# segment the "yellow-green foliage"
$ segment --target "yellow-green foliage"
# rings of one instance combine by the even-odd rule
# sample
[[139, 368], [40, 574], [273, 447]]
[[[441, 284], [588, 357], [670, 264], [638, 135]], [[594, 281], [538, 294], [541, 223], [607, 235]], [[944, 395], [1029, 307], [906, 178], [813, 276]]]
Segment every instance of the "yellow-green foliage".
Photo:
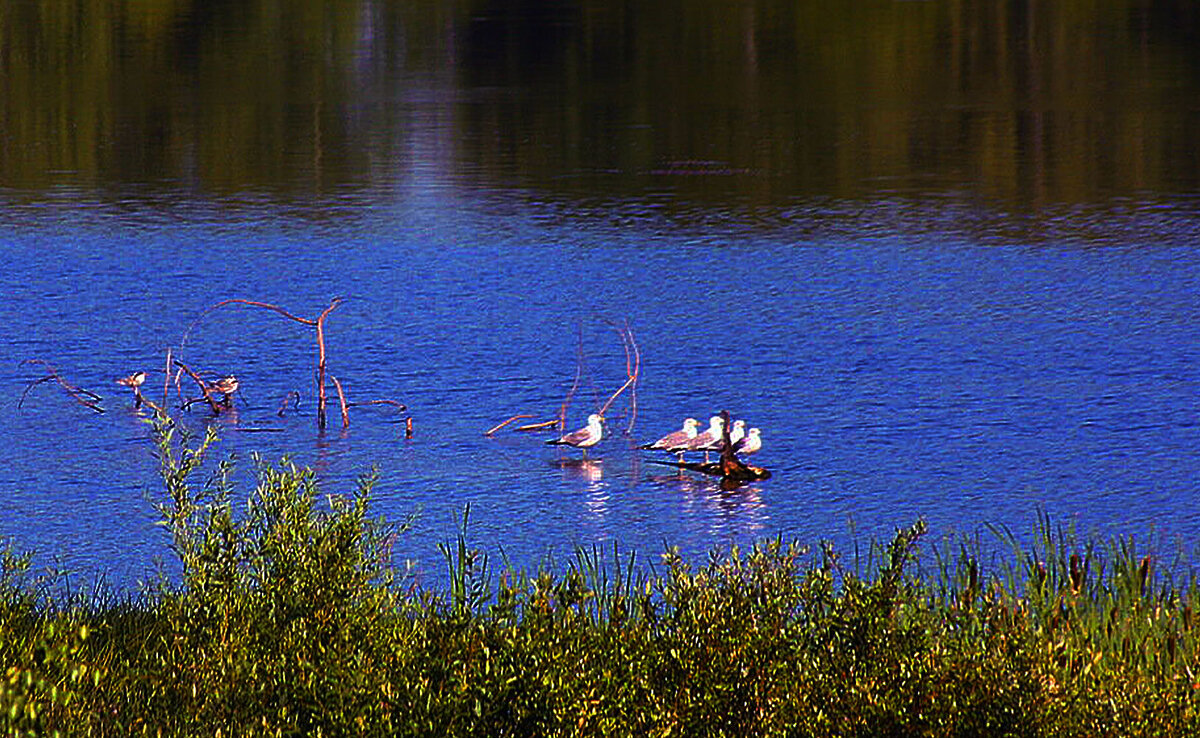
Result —
[[979, 541], [961, 540], [923, 549], [924, 524], [919, 522], [850, 567], [825, 543], [814, 549], [777, 540], [715, 553], [698, 566], [669, 550], [654, 568], [616, 550], [581, 549], [559, 570], [492, 572], [487, 555], [467, 544], [468, 509], [457, 537], [443, 547], [450, 585], [444, 594], [406, 589], [390, 573], [390, 527], [367, 516], [370, 476], [349, 497], [321, 496], [309, 470], [258, 462], [256, 490], [235, 497], [224, 464], [199, 488], [191, 483], [214, 439], [188, 449], [159, 427], [164, 493], [159, 508], [182, 567], [177, 583], [162, 582], [137, 603], [54, 603], [43, 585], [27, 579], [28, 561], [5, 549], [0, 574], [0, 727], [5, 735], [417, 735], [992, 736], [1195, 735], [1200, 728], [1196, 710], [1195, 588], [1175, 586], [1131, 540], [1085, 543], [1041, 518], [1028, 548], [1000, 528], [999, 539], [1013, 547], [982, 567]]

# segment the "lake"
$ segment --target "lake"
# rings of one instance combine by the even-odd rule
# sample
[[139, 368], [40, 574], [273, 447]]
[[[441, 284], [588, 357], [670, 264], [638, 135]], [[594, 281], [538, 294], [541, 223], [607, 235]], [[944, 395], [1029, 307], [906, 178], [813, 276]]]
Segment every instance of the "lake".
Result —
[[[133, 588], [170, 555], [149, 501], [160, 493], [146, 416], [114, 379], [144, 369], [151, 399], [161, 400], [166, 350], [209, 377], [238, 376], [236, 411], [215, 417], [200, 404], [179, 415], [190, 429], [220, 428], [217, 458], [233, 455], [245, 483], [255, 454], [314, 466], [327, 492], [341, 493], [378, 466], [374, 512], [414, 523], [395, 548], [425, 584], [444, 580], [437, 544], [452, 537], [468, 503], [472, 542], [525, 568], [599, 542], [653, 560], [668, 544], [699, 560], [708, 550], [772, 536], [850, 544], [926, 518], [935, 538], [1003, 525], [1024, 536], [1040, 511], [1081, 531], [1135, 536], [1195, 560], [1200, 477], [1200, 14], [1191, 2], [1137, 1], [1102, 3], [865, 2], [847, 10], [815, 2], [668, 2], [644, 8], [610, 1], [416, 4], [380, 0], [222, 3], [166, 0], [126, 4], [16, 0], [0, 9], [0, 240], [7, 266], [0, 274], [0, 377], [10, 396], [0, 427], [0, 537], [81, 581]], [[723, 410], [762, 430], [768, 480], [725, 493], [709, 478], [657, 465], [637, 445]], [[577, 428], [626, 380], [626, 351], [614, 326], [629, 325], [641, 356], [635, 411], [624, 394], [608, 413], [608, 437], [587, 456], [544, 445], [552, 433], [484, 432], [516, 414], [552, 420], [569, 394], [568, 426]], [[235, 304], [203, 312], [229, 297], [258, 301], [313, 319], [338, 295], [347, 298], [325, 321], [328, 365], [354, 403], [388, 398], [408, 405], [353, 407], [345, 430], [335, 398], [323, 432], [315, 419], [313, 330], [267, 309]], [[49, 362], [67, 382], [103, 395], [103, 415], [78, 404], [29, 360]], [[299, 409], [276, 415], [290, 391], [300, 393]]]

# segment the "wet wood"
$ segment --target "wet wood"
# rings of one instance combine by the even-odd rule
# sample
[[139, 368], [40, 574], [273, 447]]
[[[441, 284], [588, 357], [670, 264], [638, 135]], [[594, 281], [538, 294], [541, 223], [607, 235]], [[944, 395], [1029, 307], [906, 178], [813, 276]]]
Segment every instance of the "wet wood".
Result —
[[563, 424], [557, 419], [547, 421], [519, 426], [513, 430], [520, 432], [524, 432], [544, 430], [554, 428], [561, 428]]
[[489, 437], [516, 420], [532, 418], [532, 415], [524, 414], [517, 414], [485, 431], [484, 435]]
[[343, 429], [347, 429], [349, 425], [348, 409], [344, 391], [340, 382], [335, 375], [330, 374], [330, 378], [334, 385], [338, 395], [343, 425]]
[[[217, 402], [212, 396], [215, 391], [212, 385], [206, 382], [195, 372], [189, 367], [181, 361], [175, 359], [174, 364], [181, 370], [194, 380], [203, 394], [203, 399], [208, 403], [214, 414], [220, 414], [222, 410], [222, 405]], [[187, 409], [195, 402], [199, 401], [199, 398], [184, 403], [183, 409]]]
[[651, 459], [647, 459], [646, 463], [678, 468], [736, 481], [758, 481], [767, 479], [771, 477], [771, 472], [765, 468], [742, 464], [736, 468], [727, 468], [719, 462], [706, 463], [702, 462], [685, 462]]
[[298, 391], [292, 390], [285, 395], [276, 413], [278, 417], [283, 417], [290, 403], [293, 410], [299, 410], [300, 393]]
[[85, 389], [80, 388], [68, 382], [60, 376], [55, 368], [47, 362], [41, 359], [26, 359], [22, 364], [35, 364], [41, 366], [46, 371], [46, 375], [30, 382], [22, 393], [18, 403], [18, 410], [22, 407], [24, 401], [30, 390], [34, 387], [45, 382], [54, 381], [77, 402], [99, 414], [103, 414], [105, 410], [98, 403], [103, 400], [100, 395]]
[[232, 298], [220, 301], [206, 309], [188, 326], [180, 343], [181, 347], [185, 342], [192, 329], [207, 314], [225, 305], [239, 304], [263, 308], [273, 311], [290, 320], [315, 328], [318, 352], [317, 375], [318, 419], [318, 427], [324, 429], [326, 425], [326, 409], [327, 401], [325, 389], [326, 365], [326, 351], [324, 339], [324, 323], [329, 314], [341, 304], [346, 298], [339, 296], [333, 298], [328, 306], [314, 319], [305, 318], [295, 315], [276, 305], [268, 303], [240, 298]]
[[598, 414], [604, 417], [618, 397], [627, 390], [630, 390], [630, 421], [626, 429], [626, 434], [631, 433], [637, 417], [637, 408], [636, 389], [640, 374], [640, 351], [634, 339], [632, 330], [627, 321], [619, 326], [611, 321], [605, 320], [620, 336], [625, 353], [627, 380], [611, 395], [601, 408]]

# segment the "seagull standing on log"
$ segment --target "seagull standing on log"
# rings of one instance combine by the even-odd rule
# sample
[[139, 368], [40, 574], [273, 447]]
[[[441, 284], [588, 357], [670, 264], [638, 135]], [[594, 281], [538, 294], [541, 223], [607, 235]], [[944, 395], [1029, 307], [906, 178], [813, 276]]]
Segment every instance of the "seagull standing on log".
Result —
[[650, 444], [643, 445], [639, 448], [651, 450], [662, 450], [677, 453], [682, 463], [683, 451], [679, 448], [696, 437], [698, 431], [699, 421], [690, 417], [684, 420], [682, 428], [667, 435]]
[[709, 428], [676, 449], [676, 451], [705, 451], [705, 463], [709, 463], [709, 451], [719, 450], [719, 445], [723, 439], [724, 420], [719, 416], [711, 416]]

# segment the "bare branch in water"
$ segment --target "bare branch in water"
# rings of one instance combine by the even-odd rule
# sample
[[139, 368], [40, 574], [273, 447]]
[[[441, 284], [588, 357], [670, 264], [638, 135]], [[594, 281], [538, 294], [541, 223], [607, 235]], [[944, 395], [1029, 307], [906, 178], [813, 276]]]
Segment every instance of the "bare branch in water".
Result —
[[164, 379], [162, 403], [163, 408], [167, 407], [169, 396], [169, 385], [171, 376], [172, 356], [172, 349], [168, 346], [166, 353], [166, 360], [164, 370]]
[[532, 415], [524, 414], [519, 414], [511, 417], [497, 425], [484, 432], [484, 436], [491, 436], [504, 427], [517, 420], [532, 418]]
[[277, 412], [277, 416], [283, 417], [290, 401], [292, 405], [293, 410], [299, 410], [300, 392], [293, 390], [286, 394], [281, 403]]
[[627, 381], [613, 393], [599, 411], [599, 415], [605, 415], [619, 396], [628, 389], [633, 388], [631, 395], [633, 399], [631, 403], [631, 420], [627, 432], [631, 432], [636, 418], [636, 386], [640, 373], [640, 352], [633, 337], [632, 330], [627, 323], [623, 326], [618, 326], [614, 323], [606, 320], [621, 338], [626, 355]]
[[61, 377], [53, 366], [43, 359], [25, 359], [21, 364], [33, 364], [41, 366], [46, 371], [46, 375], [30, 382], [22, 393], [17, 406], [20, 410], [24, 401], [30, 390], [39, 384], [50, 381], [54, 381], [75, 400], [80, 404], [102, 415], [106, 411], [98, 404], [103, 398], [94, 392], [74, 386]]
[[346, 299], [340, 295], [331, 299], [330, 304], [314, 319], [300, 317], [274, 304], [239, 298], [230, 298], [219, 302], [205, 309], [186, 329], [180, 345], [184, 345], [192, 329], [204, 316], [225, 305], [239, 304], [271, 310], [290, 320], [315, 328], [318, 348], [318, 360], [316, 370], [316, 378], [318, 402], [318, 427], [323, 429], [326, 424], [326, 407], [327, 403], [325, 391], [326, 361], [326, 351], [324, 339], [324, 323], [329, 314]]
[[557, 418], [553, 420], [520, 426], [514, 429], [516, 432], [524, 432], [542, 430], [557, 427], [561, 428], [563, 426]]
[[330, 377], [336, 389], [339, 399], [343, 425], [343, 429], [348, 428], [349, 424], [348, 408], [343, 388], [340, 382], [332, 373]]
[[583, 327], [581, 322], [577, 330], [576, 372], [571, 387], [563, 401], [558, 414], [558, 423], [559, 427], [565, 427], [567, 411], [570, 403], [574, 395], [578, 388], [583, 372], [584, 365], [583, 342]]
[[398, 401], [390, 399], [377, 399], [373, 400], [358, 402], [348, 402], [346, 407], [354, 407], [374, 405], [388, 405], [396, 407], [400, 411], [406, 411], [408, 406]]
[[[214, 414], [220, 414], [221, 410], [221, 406], [213, 399], [212, 395], [215, 391], [210, 384], [206, 382], [188, 366], [176, 358], [173, 363], [196, 382], [203, 394], [203, 399], [208, 403]], [[200, 399], [190, 400], [184, 403], [184, 410], [194, 402]]]

